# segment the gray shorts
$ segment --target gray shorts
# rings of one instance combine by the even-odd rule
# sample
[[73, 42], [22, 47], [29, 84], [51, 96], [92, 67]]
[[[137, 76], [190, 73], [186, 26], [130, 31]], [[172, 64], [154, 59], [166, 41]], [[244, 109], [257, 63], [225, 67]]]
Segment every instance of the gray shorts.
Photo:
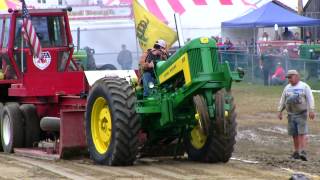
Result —
[[288, 135], [292, 136], [303, 135], [308, 133], [307, 116], [307, 112], [304, 112], [304, 113], [296, 115], [288, 115]]

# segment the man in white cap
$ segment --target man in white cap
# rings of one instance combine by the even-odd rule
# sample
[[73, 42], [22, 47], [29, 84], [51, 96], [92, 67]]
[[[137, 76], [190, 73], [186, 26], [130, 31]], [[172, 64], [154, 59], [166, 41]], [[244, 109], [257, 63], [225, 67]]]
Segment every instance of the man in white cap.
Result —
[[156, 64], [157, 60], [165, 60], [168, 58], [167, 47], [166, 43], [164, 40], [160, 39], [156, 41], [153, 48], [151, 49], [150, 49], [141, 56], [139, 65], [140, 67], [140, 71], [143, 71], [142, 79], [143, 83], [144, 93], [143, 91], [143, 96], [145, 97], [149, 95], [149, 83], [155, 83], [155, 79], [154, 68]]
[[279, 113], [278, 116], [281, 121], [282, 119], [282, 110], [286, 109], [288, 116], [288, 134], [293, 137], [294, 147], [294, 152], [291, 157], [295, 159], [300, 159], [307, 162], [306, 143], [307, 141], [306, 136], [308, 132], [307, 120], [309, 115], [310, 120], [315, 118], [315, 111], [314, 98], [310, 88], [306, 83], [300, 81], [300, 77], [298, 71], [294, 70], [288, 70], [286, 77], [288, 78], [289, 84], [285, 87], [281, 97], [278, 109]]

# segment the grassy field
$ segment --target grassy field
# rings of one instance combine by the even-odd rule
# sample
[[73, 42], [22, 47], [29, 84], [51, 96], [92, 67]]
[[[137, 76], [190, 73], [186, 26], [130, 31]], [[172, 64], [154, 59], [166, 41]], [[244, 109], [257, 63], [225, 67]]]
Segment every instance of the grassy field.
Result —
[[[315, 120], [308, 120], [309, 127], [308, 144], [307, 150], [309, 158], [309, 162], [290, 160], [289, 157], [293, 150], [293, 146], [291, 138], [287, 134], [287, 119], [285, 113], [282, 121], [278, 120], [277, 115], [277, 108], [284, 86], [272, 86], [268, 87], [261, 85], [255, 85], [244, 82], [239, 83], [234, 83], [232, 90], [235, 100], [238, 116], [237, 120], [238, 124], [238, 131], [237, 142], [234, 154], [235, 157], [258, 161], [261, 166], [266, 167], [287, 168], [296, 171], [307, 172], [316, 175], [320, 174], [320, 123], [320, 116], [318, 115]], [[314, 93], [316, 108], [316, 113], [320, 112], [320, 93]]]
[[[250, 83], [244, 82], [239, 83], [234, 83], [232, 89], [233, 94], [235, 97], [237, 108], [239, 113], [250, 114], [254, 115], [258, 113], [276, 113], [278, 105], [284, 86], [271, 86], [255, 85]], [[315, 100], [316, 108], [316, 112], [320, 112], [320, 93], [313, 93]]]

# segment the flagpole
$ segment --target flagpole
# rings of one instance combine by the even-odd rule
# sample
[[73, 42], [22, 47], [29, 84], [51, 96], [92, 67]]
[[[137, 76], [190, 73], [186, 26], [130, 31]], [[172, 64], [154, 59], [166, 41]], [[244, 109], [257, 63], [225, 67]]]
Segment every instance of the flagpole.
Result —
[[175, 26], [177, 35], [177, 37], [179, 48], [181, 48], [181, 46], [179, 34], [178, 30], [176, 17], [176, 13], [174, 13]]
[[[139, 64], [139, 58], [140, 60], [139, 51], [139, 43], [136, 30], [136, 23], [133, 19], [134, 23], [134, 29], [136, 44], [136, 48], [137, 56], [138, 66]], [[134, 15], [133, 18], [135, 18]]]
[[179, 49], [180, 47], [185, 45], [183, 35], [181, 24], [180, 15], [178, 13], [174, 13], [175, 24], [177, 35], [178, 42], [179, 44]]
[[24, 40], [23, 36], [22, 32], [23, 33], [21, 30], [21, 71], [23, 74], [24, 70], [24, 64], [23, 60], [24, 56], [24, 52], [22, 51], [24, 51], [23, 46], [24, 42], [23, 38]]
[[139, 40], [138, 40], [136, 28], [137, 24], [136, 24], [134, 12], [133, 5], [134, 2], [132, 2], [131, 6], [132, 18], [134, 19], [132, 19], [134, 23], [134, 29], [136, 44], [137, 60], [138, 68], [139, 70], [139, 62], [140, 64], [139, 60], [140, 62], [139, 58], [140, 60], [139, 51]]

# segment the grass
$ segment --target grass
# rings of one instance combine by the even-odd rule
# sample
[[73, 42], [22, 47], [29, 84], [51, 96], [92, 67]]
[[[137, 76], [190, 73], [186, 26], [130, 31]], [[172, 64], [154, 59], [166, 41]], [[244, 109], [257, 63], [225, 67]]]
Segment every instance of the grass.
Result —
[[[257, 85], [245, 82], [239, 83], [233, 83], [232, 91], [235, 98], [235, 101], [237, 106], [237, 110], [240, 114], [255, 115], [262, 113], [276, 113], [278, 105], [284, 86], [269, 86]], [[315, 100], [316, 112], [320, 112], [320, 93], [313, 93]]]

